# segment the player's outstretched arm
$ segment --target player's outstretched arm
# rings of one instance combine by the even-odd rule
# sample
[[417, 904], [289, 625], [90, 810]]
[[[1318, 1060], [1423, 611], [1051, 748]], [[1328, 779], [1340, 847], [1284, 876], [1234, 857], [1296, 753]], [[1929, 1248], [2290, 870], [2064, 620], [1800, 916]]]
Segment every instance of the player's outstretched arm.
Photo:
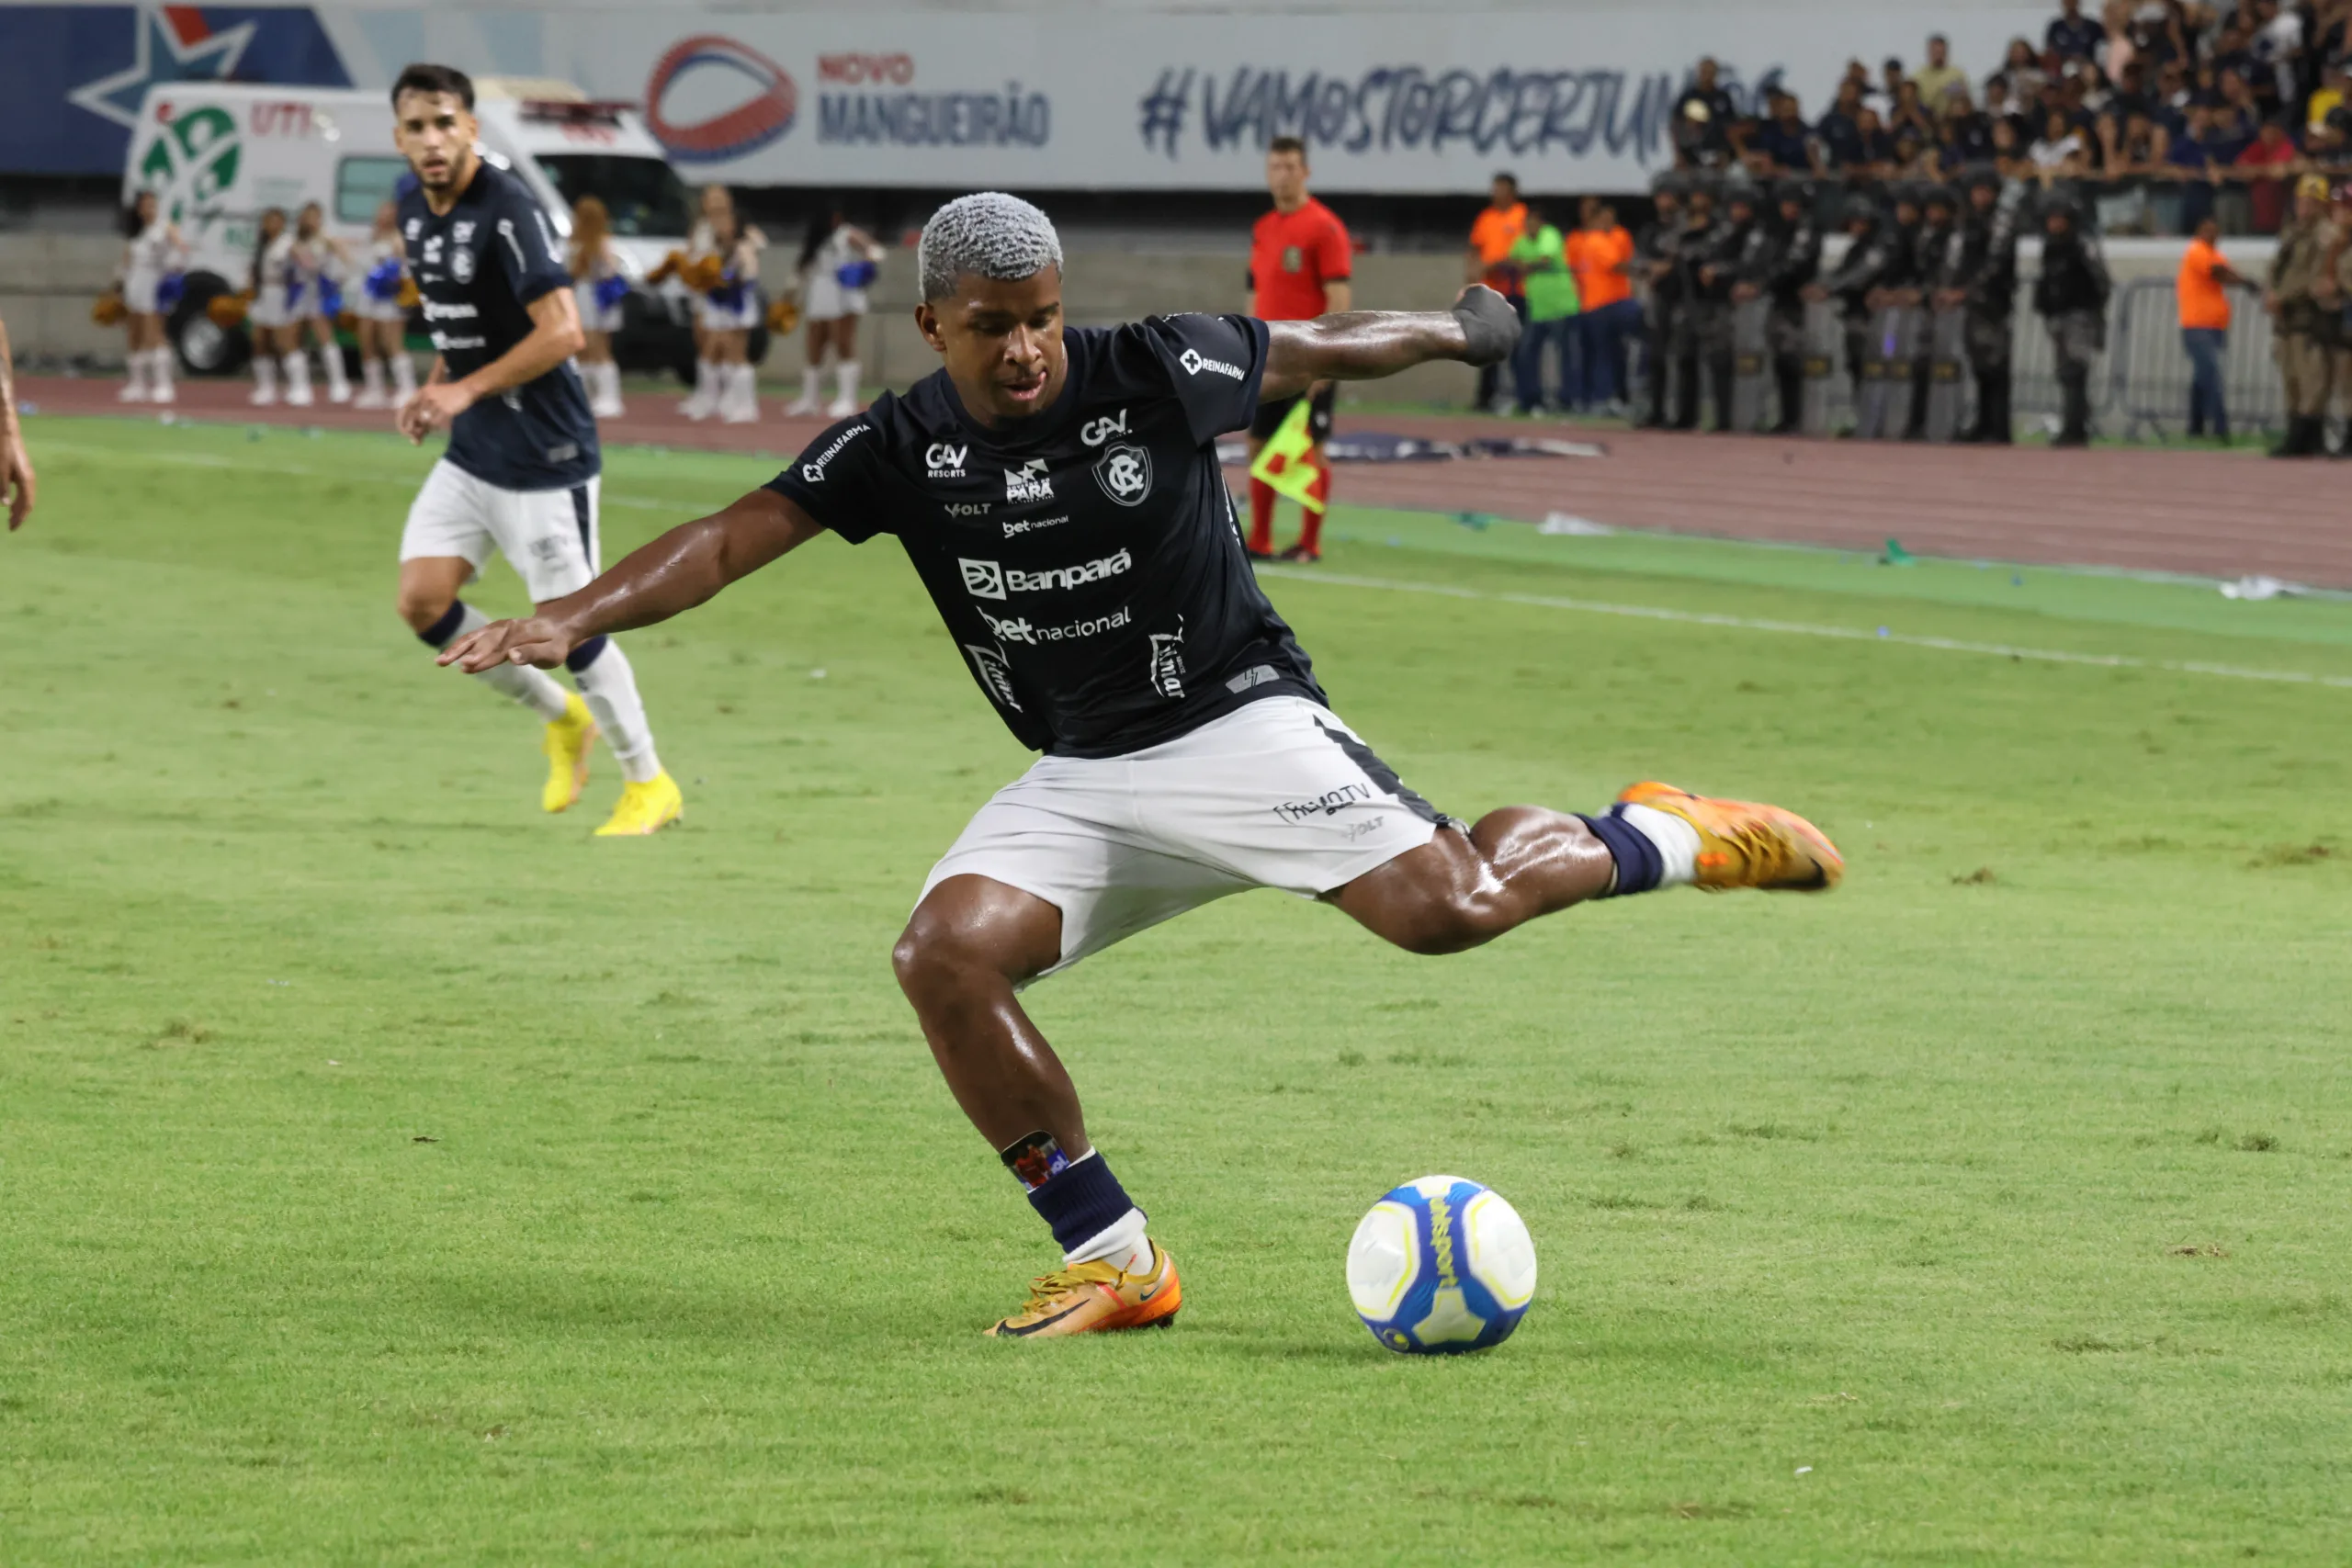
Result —
[[1480, 284], [1465, 288], [1450, 312], [1351, 311], [1308, 320], [1269, 322], [1268, 359], [1260, 396], [1271, 399], [1300, 395], [1317, 381], [1379, 378], [1430, 361], [1449, 360], [1482, 367], [1504, 361], [1517, 343], [1522, 329], [1517, 312], [1500, 295]]
[[755, 491], [719, 513], [676, 527], [636, 550], [579, 592], [543, 604], [533, 617], [495, 622], [450, 643], [436, 660], [475, 674], [504, 662], [551, 668], [589, 638], [658, 623], [708, 601], [729, 584], [762, 568], [822, 530], [799, 506], [771, 490]]

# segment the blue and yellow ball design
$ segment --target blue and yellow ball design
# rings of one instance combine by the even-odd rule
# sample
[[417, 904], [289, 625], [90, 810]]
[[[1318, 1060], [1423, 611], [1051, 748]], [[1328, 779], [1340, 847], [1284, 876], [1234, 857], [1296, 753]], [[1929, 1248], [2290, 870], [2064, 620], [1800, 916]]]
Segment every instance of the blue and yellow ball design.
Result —
[[1376, 1202], [1359, 1224], [1349, 1250], [1346, 1270], [1351, 1296], [1359, 1316], [1380, 1344], [1400, 1354], [1456, 1354], [1490, 1348], [1510, 1337], [1535, 1293], [1537, 1268], [1532, 1239], [1518, 1213], [1497, 1192], [1466, 1179], [1434, 1174], [1396, 1188]]

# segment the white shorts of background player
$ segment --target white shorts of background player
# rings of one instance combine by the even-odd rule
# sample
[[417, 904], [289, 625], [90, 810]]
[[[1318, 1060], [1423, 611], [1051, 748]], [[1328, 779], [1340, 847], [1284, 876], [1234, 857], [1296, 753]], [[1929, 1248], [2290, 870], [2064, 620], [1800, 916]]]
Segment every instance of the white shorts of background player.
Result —
[[493, 547], [516, 570], [535, 604], [561, 597], [585, 586], [597, 574], [599, 478], [565, 489], [513, 491], [492, 485], [445, 460], [435, 463], [412, 505], [401, 537], [400, 559], [461, 557], [470, 566], [468, 581], [476, 578]]
[[1051, 974], [1143, 930], [1220, 897], [1257, 887], [1273, 887], [1309, 898], [1326, 894], [1430, 840], [1442, 820], [1329, 710], [1301, 696], [1259, 700], [1170, 742], [1105, 760], [1045, 756], [983, 806], [926, 879], [924, 896], [949, 876], [975, 874], [1018, 888], [1056, 906], [1061, 915], [1061, 954]]

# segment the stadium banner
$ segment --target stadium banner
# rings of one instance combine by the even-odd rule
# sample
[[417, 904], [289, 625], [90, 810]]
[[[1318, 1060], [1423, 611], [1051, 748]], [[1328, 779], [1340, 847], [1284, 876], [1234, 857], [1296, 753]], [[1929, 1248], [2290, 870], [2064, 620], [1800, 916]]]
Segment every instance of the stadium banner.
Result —
[[[1670, 111], [1697, 54], [1713, 53], [1738, 99], [1778, 81], [1817, 115], [1849, 58], [1922, 57], [1921, 11], [1849, 0], [1764, 7], [1748, 0], [1682, 0], [1679, 4], [1441, 16], [1388, 12], [1184, 16], [927, 11], [764, 13], [658, 6], [631, 11], [298, 6], [274, 12], [183, 6], [5, 7], [14, 35], [30, 18], [42, 71], [0, 100], [0, 168], [58, 168], [78, 150], [91, 173], [119, 167], [123, 130], [97, 137], [92, 118], [117, 126], [146, 80], [223, 79], [384, 85], [411, 59], [438, 59], [475, 73], [566, 78], [596, 96], [641, 102], [650, 126], [688, 175], [757, 185], [1052, 188], [1256, 188], [1269, 140], [1296, 134], [1310, 142], [1317, 188], [1336, 192], [1464, 193], [1509, 166], [1533, 190], [1637, 190], [1668, 162]], [[1942, 22], [1958, 65], [1982, 75], [2016, 35], [2039, 39], [2049, 7], [2036, 4], [1956, 6]], [[259, 49], [263, 16], [278, 35], [317, 37], [321, 50]]]

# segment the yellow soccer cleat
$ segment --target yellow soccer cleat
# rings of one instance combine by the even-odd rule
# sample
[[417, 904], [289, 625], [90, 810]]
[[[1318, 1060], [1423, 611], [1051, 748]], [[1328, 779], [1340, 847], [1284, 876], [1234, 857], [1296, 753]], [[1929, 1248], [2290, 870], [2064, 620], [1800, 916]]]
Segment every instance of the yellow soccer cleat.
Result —
[[596, 830], [594, 836], [649, 836], [683, 818], [682, 792], [666, 770], [649, 782], [628, 782], [609, 820]]
[[564, 716], [547, 724], [542, 749], [549, 762], [549, 773], [543, 789], [542, 807], [547, 813], [561, 813], [578, 800], [588, 776], [591, 747], [599, 730], [582, 696], [568, 693]]
[[1170, 1257], [1154, 1242], [1149, 1265], [1139, 1272], [1126, 1273], [1106, 1261], [1075, 1265], [1035, 1279], [1023, 1312], [987, 1329], [988, 1336], [1012, 1337], [1049, 1337], [1170, 1325], [1183, 1301], [1181, 1283]]
[[1659, 783], [1645, 782], [1629, 787], [1618, 796], [1619, 803], [1644, 806], [1680, 818], [1697, 830], [1701, 847], [1695, 860], [1695, 885], [1711, 892], [1745, 887], [1770, 891], [1819, 892], [1835, 887], [1843, 876], [1843, 860], [1834, 844], [1808, 821], [1792, 812], [1769, 805], [1701, 796]]

